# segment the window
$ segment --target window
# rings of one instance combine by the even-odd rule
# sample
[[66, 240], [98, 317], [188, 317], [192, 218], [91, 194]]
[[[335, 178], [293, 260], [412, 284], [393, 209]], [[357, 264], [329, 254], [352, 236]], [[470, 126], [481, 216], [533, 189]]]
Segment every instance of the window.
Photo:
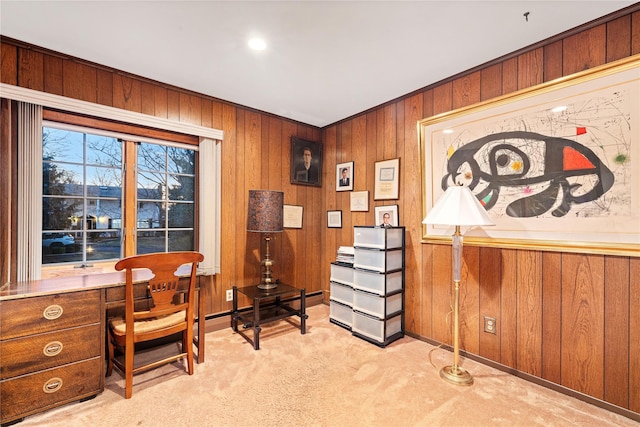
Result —
[[[42, 264], [74, 263], [86, 266], [93, 261], [115, 260], [125, 256], [144, 253], [195, 249], [195, 207], [196, 159], [195, 150], [176, 145], [164, 145], [147, 142], [136, 142], [119, 138], [108, 132], [48, 123], [43, 127], [42, 250]], [[126, 244], [124, 229], [134, 229], [135, 244]], [[136, 195], [128, 207], [125, 201], [127, 193]], [[126, 159], [135, 159], [128, 165]], [[125, 170], [134, 171], [128, 175]]]

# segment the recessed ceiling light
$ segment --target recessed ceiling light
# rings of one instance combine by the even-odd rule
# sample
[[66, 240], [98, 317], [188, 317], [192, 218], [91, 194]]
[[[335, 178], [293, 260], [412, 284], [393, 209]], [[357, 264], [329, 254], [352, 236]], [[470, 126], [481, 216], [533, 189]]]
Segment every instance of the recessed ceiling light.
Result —
[[265, 50], [266, 48], [266, 43], [264, 39], [257, 37], [252, 37], [248, 42], [249, 47], [254, 50]]

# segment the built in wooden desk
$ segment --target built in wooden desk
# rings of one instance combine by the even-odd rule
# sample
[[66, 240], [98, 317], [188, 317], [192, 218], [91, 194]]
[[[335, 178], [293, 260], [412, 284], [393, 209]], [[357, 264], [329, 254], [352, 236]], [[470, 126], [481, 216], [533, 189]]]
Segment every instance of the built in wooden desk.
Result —
[[[306, 320], [309, 316], [305, 313], [306, 301], [305, 289], [299, 289], [283, 283], [279, 283], [277, 287], [269, 290], [263, 290], [254, 285], [240, 288], [233, 286], [233, 310], [231, 316], [231, 326], [233, 330], [243, 336], [246, 340], [252, 344], [255, 350], [259, 350], [260, 343], [259, 340], [261, 329], [260, 325], [293, 316], [298, 316], [300, 319], [300, 327], [301, 334], [306, 334]], [[241, 312], [238, 308], [238, 291], [250, 298], [253, 302], [253, 310], [250, 312]], [[294, 298], [299, 295], [300, 297], [300, 309], [294, 309], [287, 300], [283, 301], [282, 297], [289, 298]], [[251, 329], [253, 332], [253, 339], [244, 332], [237, 328], [240, 321], [243, 325], [243, 329]]]
[[[4, 284], [0, 289], [0, 424], [8, 423], [70, 402], [92, 398], [103, 391], [107, 313], [113, 315], [124, 310], [125, 292], [125, 271], [90, 275], [38, 280]], [[205, 333], [204, 301], [200, 296], [199, 279], [196, 284], [198, 297], [197, 321], [198, 331], [194, 339], [197, 349], [197, 363], [204, 363]], [[134, 294], [137, 300], [136, 304], [144, 304], [148, 302], [147, 285], [152, 275], [149, 270], [135, 270], [134, 275]], [[178, 269], [178, 274], [185, 277], [179, 281], [180, 291], [184, 293], [188, 287], [190, 268], [184, 267], [184, 273]]]

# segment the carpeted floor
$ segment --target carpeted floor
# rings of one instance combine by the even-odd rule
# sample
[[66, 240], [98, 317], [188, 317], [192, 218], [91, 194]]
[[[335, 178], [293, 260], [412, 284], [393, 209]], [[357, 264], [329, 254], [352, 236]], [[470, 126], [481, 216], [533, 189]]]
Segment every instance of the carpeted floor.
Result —
[[[421, 341], [406, 337], [383, 349], [352, 336], [349, 331], [330, 323], [328, 305], [316, 305], [308, 309], [308, 330], [305, 336], [285, 321], [265, 325], [261, 338], [261, 349], [255, 352], [249, 343], [228, 328], [206, 334], [206, 364], [195, 364], [195, 375], [189, 376], [178, 362], [134, 377], [133, 398], [124, 400], [124, 381], [117, 371], [106, 380], [105, 391], [94, 399], [69, 405], [27, 418], [18, 426], [182, 426], [547, 426], [639, 426], [635, 421], [534, 384], [470, 360], [462, 360], [462, 366], [473, 374], [476, 383], [470, 387], [453, 386], [441, 380], [436, 369], [428, 361], [433, 346]], [[451, 363], [452, 353], [438, 349], [431, 354], [437, 368]]]

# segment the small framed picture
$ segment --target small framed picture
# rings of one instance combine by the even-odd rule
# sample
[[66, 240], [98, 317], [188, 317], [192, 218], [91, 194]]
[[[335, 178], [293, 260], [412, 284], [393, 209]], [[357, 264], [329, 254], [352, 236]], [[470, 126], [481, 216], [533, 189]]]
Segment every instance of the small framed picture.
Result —
[[342, 211], [340, 210], [336, 210], [334, 211], [327, 211], [327, 227], [330, 228], [342, 228]]
[[398, 205], [390, 205], [388, 206], [376, 206], [374, 209], [375, 216], [376, 226], [383, 227], [395, 227], [399, 226]]
[[303, 212], [303, 206], [291, 205], [283, 205], [283, 228], [302, 228]]
[[399, 158], [377, 162], [375, 164], [375, 183], [374, 200], [399, 199]]
[[354, 162], [352, 161], [348, 162], [337, 164], [336, 169], [336, 191], [353, 191], [354, 169]]
[[369, 191], [358, 191], [356, 192], [350, 192], [350, 211], [369, 211], [368, 202]]
[[291, 184], [297, 184], [321, 187], [322, 169], [322, 144], [301, 139], [296, 137], [291, 137], [290, 179]]

